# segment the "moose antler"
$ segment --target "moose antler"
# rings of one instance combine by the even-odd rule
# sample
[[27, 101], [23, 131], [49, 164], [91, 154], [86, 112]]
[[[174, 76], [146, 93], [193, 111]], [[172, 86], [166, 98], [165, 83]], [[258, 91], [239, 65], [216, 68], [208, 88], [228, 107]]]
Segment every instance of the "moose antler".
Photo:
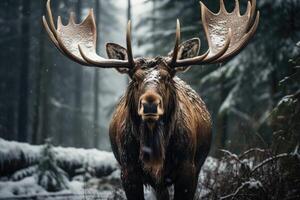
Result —
[[173, 57], [168, 61], [169, 65], [175, 68], [178, 67], [214, 63], [219, 63], [225, 61], [239, 53], [243, 49], [254, 34], [258, 26], [259, 18], [259, 11], [256, 12], [256, 0], [252, 0], [248, 1], [248, 5], [245, 14], [241, 15], [239, 7], [239, 1], [235, 0], [235, 9], [231, 13], [227, 12], [224, 4], [224, 0], [220, 0], [220, 9], [218, 13], [214, 13], [207, 8], [201, 1], [200, 3], [201, 5], [202, 21], [204, 29], [208, 43], [209, 48], [206, 53], [192, 58], [180, 60], [177, 59], [178, 56], [180, 36], [180, 25], [179, 20], [177, 20], [176, 37], [175, 45], [173, 53]]
[[82, 23], [78, 24], [75, 23], [75, 14], [72, 12], [70, 15], [69, 21], [66, 26], [62, 24], [61, 18], [59, 15], [57, 22], [57, 29], [55, 26], [51, 9], [50, 4], [50, 0], [47, 0], [47, 13], [49, 20], [49, 24], [47, 21], [45, 16], [43, 16], [43, 24], [51, 40], [60, 51], [65, 55], [74, 61], [80, 64], [88, 66], [94, 66], [102, 68], [129, 68], [129, 69], [134, 67], [134, 62], [132, 54], [131, 41], [131, 24], [129, 20], [127, 30], [127, 48], [128, 60], [123, 60], [107, 59], [100, 56], [96, 54], [97, 35], [96, 26], [92, 9], [90, 10], [88, 15]]

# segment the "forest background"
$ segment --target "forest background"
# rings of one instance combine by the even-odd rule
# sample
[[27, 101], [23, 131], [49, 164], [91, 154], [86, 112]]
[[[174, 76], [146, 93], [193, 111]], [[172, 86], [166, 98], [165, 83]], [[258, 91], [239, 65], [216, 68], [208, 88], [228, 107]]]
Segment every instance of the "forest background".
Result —
[[[124, 92], [129, 80], [125, 75], [120, 75], [114, 70], [87, 68], [74, 63], [60, 54], [51, 43], [42, 27], [41, 18], [45, 11], [46, 0], [0, 0], [0, 137], [9, 140], [13, 140], [35, 144], [43, 144], [46, 138], [50, 137], [55, 145], [68, 146], [109, 150], [108, 127], [113, 111], [118, 100]], [[241, 152], [252, 147], [268, 148], [271, 144], [278, 127], [278, 122], [271, 117], [279, 103], [290, 101], [280, 101], [283, 97], [299, 94], [299, 68], [297, 62], [299, 56], [300, 24], [300, 0], [258, 0], [257, 5], [261, 13], [261, 19], [257, 33], [245, 50], [229, 62], [218, 65], [195, 67], [180, 76], [199, 93], [207, 105], [213, 119], [213, 144], [212, 155], [218, 155], [218, 149], [225, 148], [235, 152]], [[52, 0], [54, 16], [61, 15], [65, 23], [71, 10], [76, 12], [78, 21], [84, 19], [89, 9], [93, 6], [100, 37], [98, 41], [98, 51], [102, 55], [106, 55], [104, 46], [106, 42], [125, 43], [125, 31], [127, 20], [131, 19], [133, 23], [134, 56], [149, 56], [166, 55], [174, 46], [176, 18], [181, 19], [183, 40], [199, 36], [203, 42], [202, 52], [206, 49], [206, 43], [200, 19], [199, 0], [95, 0]], [[218, 10], [219, 1], [203, 0], [205, 4], [214, 11]], [[226, 5], [230, 12], [234, 7], [234, 0], [227, 0]], [[241, 0], [241, 11], [245, 12], [247, 0]], [[284, 117], [284, 123], [289, 121]], [[297, 108], [293, 105], [292, 110]]]

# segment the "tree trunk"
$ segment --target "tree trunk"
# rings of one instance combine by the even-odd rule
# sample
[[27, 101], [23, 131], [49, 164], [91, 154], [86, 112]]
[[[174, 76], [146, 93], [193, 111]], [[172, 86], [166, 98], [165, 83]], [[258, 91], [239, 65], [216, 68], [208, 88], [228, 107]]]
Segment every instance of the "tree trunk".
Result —
[[[39, 63], [36, 68], [36, 75], [35, 98], [33, 116], [33, 126], [32, 130], [33, 130], [32, 136], [32, 140], [31, 142], [36, 145], [39, 141], [38, 140], [38, 136], [41, 124], [41, 118], [42, 112], [41, 114], [42, 107], [41, 103], [42, 89], [41, 85], [42, 77], [42, 66], [46, 65], [45, 64], [44, 62], [45, 42], [45, 30], [41, 28], [39, 39]], [[44, 2], [41, 3], [41, 8], [43, 12], [44, 13], [46, 9], [45, 8]]]
[[153, 50], [152, 55], [155, 56], [157, 52], [156, 45], [156, 38], [155, 34], [156, 30], [156, 17], [155, 19], [156, 15], [156, 8], [157, 4], [156, 0], [153, 0], [152, 16], [153, 17], [152, 22], [152, 38]]
[[29, 57], [30, 25], [30, 7], [31, 1], [29, 0], [23, 0], [22, 3], [22, 24], [21, 29], [22, 33], [21, 44], [21, 69], [20, 73], [19, 100], [18, 111], [19, 115], [18, 120], [18, 140], [21, 141], [25, 141], [27, 137], [28, 107], [28, 77]]
[[[75, 69], [75, 88], [74, 92], [75, 92], [74, 98], [75, 96], [74, 103], [75, 101], [74, 123], [73, 128], [74, 126], [74, 131], [73, 131], [75, 139], [75, 145], [77, 146], [81, 146], [83, 141], [85, 141], [83, 131], [82, 124], [82, 94], [83, 74], [83, 70], [81, 66], [76, 68]], [[80, 23], [81, 21], [82, 9], [82, 2], [81, 0], [77, 0], [76, 9], [77, 23]]]
[[[100, 79], [99, 69], [95, 69], [94, 74], [94, 147], [97, 148], [99, 144], [100, 137], [100, 131], [99, 133], [100, 128], [99, 123], [100, 125], [99, 118], [99, 97], [98, 99], [99, 91], [99, 77]], [[97, 34], [99, 35], [100, 25], [101, 23], [100, 24], [101, 17], [100, 19], [101, 7], [101, 0], [96, 0], [95, 11], [97, 27]], [[98, 44], [100, 44], [100, 37], [98, 37]]]
[[[19, 9], [22, 5], [22, 1], [5, 1], [1, 0], [0, 3], [0, 14], [1, 18], [0, 27], [0, 42], [2, 49], [0, 52], [1, 65], [0, 70], [0, 114], [1, 112], [0, 121], [0, 137], [12, 140], [16, 140], [18, 137], [18, 127], [19, 119], [18, 121], [19, 109], [19, 97], [20, 99], [19, 90], [20, 82], [19, 78], [21, 63], [21, 54], [22, 52], [20, 46], [22, 42], [20, 38], [22, 35], [20, 28], [22, 25], [21, 20], [22, 14]], [[14, 19], [15, 24], [10, 20], [6, 19]]]
[[[35, 112], [37, 122], [35, 126], [36, 132], [36, 143], [40, 143], [38, 144], [44, 143], [45, 139], [49, 137], [50, 135], [51, 120], [50, 113], [51, 115], [50, 103], [51, 91], [52, 69], [53, 62], [51, 58], [49, 58], [50, 49], [54, 51], [53, 46], [49, 43], [45, 43], [45, 41], [49, 41], [45, 34], [45, 30], [42, 29], [40, 37], [40, 65], [38, 71], [37, 80], [40, 82], [37, 82], [38, 86], [37, 87], [38, 93], [36, 101], [38, 107]], [[53, 10], [57, 10], [59, 5], [58, 1], [53, 1], [52, 6]], [[43, 4], [43, 1], [41, 6], [46, 6]]]
[[131, 4], [131, 0], [128, 0], [127, 14], [127, 18], [128, 22], [130, 20], [132, 20], [132, 16], [131, 11], [132, 7]]
[[[221, 151], [220, 153], [219, 149], [225, 149], [226, 147], [226, 142], [228, 138], [227, 131], [227, 125], [228, 115], [226, 110], [225, 112], [217, 115], [216, 126], [216, 134], [214, 143], [215, 143], [213, 151], [213, 155], [220, 156], [221, 156]], [[221, 81], [220, 86], [221, 84], [220, 91], [220, 98], [221, 102], [223, 102], [225, 101], [228, 94], [225, 90], [224, 85], [225, 80], [224, 75], [221, 79]]]

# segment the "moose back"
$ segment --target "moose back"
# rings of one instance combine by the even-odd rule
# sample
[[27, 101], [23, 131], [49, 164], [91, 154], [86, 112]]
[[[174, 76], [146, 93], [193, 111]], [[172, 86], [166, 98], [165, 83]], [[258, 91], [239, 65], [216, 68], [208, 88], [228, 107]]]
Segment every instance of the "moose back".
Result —
[[218, 13], [211, 12], [205, 5], [201, 3], [202, 22], [208, 43], [208, 50], [199, 56], [200, 42], [198, 38], [191, 39], [180, 44], [180, 23], [177, 19], [176, 36], [174, 49], [166, 56], [159, 56], [155, 58], [133, 58], [131, 42], [131, 22], [128, 23], [126, 36], [127, 48], [122, 47], [118, 44], [108, 43], [106, 47], [108, 59], [101, 57], [96, 53], [97, 35], [93, 12], [91, 9], [85, 20], [79, 24], [75, 23], [75, 14], [71, 13], [68, 25], [63, 25], [59, 16], [56, 27], [50, 7], [50, 0], [48, 0], [47, 5], [48, 20], [43, 15], [43, 24], [52, 42], [63, 55], [84, 66], [104, 68], [114, 68], [120, 72], [128, 75], [131, 79], [128, 88], [117, 106], [110, 127], [109, 134], [113, 152], [121, 167], [121, 180], [128, 200], [140, 200], [144, 199], [143, 185], [150, 185], [155, 189], [158, 200], [169, 200], [168, 186], [174, 185], [174, 200], [192, 200], [195, 194], [198, 176], [202, 166], [209, 152], [211, 140], [211, 121], [209, 113], [204, 103], [195, 91], [183, 81], [176, 76], [177, 72], [187, 71], [189, 67], [224, 62], [236, 55], [245, 47], [254, 34], [258, 26], [259, 18], [259, 13], [256, 9], [256, 0], [249, 0], [246, 12], [241, 15], [238, 0], [234, 10], [230, 13], [226, 10], [223, 0], [220, 0], [220, 9]]

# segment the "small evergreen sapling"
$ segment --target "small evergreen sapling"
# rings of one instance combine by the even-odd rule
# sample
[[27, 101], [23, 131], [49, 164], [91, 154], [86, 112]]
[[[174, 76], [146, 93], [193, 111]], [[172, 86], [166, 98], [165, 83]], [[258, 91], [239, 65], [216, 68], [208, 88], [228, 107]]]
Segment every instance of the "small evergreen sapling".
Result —
[[51, 139], [46, 139], [44, 147], [42, 149], [41, 156], [42, 154], [41, 159], [38, 165], [37, 176], [37, 183], [48, 191], [53, 192], [62, 190], [68, 188], [68, 180], [66, 172], [65, 172], [59, 167], [58, 167], [57, 163], [53, 149], [53, 146], [51, 142]]

